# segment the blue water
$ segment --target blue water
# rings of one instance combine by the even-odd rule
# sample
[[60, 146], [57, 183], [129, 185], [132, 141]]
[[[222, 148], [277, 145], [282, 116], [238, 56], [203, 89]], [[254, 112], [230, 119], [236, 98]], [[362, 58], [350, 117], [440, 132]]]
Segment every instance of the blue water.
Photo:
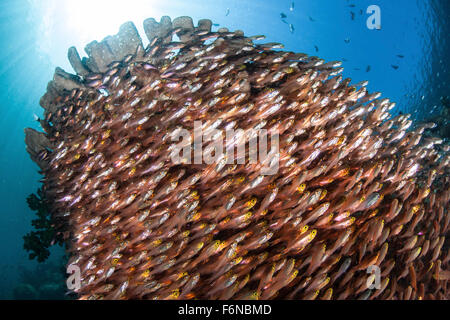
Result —
[[[311, 0], [193, 1], [172, 0], [168, 1], [30, 0], [1, 0], [0, 5], [0, 244], [0, 299], [14, 299], [13, 290], [20, 284], [33, 282], [38, 298], [53, 298], [47, 289], [50, 282], [61, 281], [56, 272], [63, 250], [54, 249], [49, 261], [54, 264], [54, 270], [30, 260], [23, 248], [23, 235], [30, 231], [33, 214], [24, 200], [39, 187], [38, 167], [30, 160], [25, 150], [23, 128], [28, 127], [39, 129], [33, 115], [43, 116], [39, 101], [57, 65], [72, 72], [66, 57], [68, 47], [76, 45], [81, 54], [86, 43], [116, 33], [123, 22], [132, 20], [144, 36], [141, 25], [144, 18], [153, 17], [158, 21], [162, 15], [176, 16], [189, 15], [195, 20], [207, 18], [231, 30], [241, 29], [248, 35], [265, 34], [268, 42], [282, 42], [286, 49], [318, 56], [328, 61], [344, 59], [344, 76], [352, 78], [354, 82], [369, 80], [369, 91], [382, 91], [384, 96], [398, 103], [393, 112], [412, 113], [417, 120], [439, 115], [442, 109], [440, 98], [450, 95], [450, 76], [448, 64], [450, 57], [450, 0], [424, 0]], [[365, 11], [373, 3], [381, 8], [381, 30], [369, 30], [365, 24], [369, 16]], [[280, 16], [281, 12], [286, 15], [284, 23]], [[294, 11], [289, 9], [294, 1]], [[354, 21], [350, 18], [354, 11]]]

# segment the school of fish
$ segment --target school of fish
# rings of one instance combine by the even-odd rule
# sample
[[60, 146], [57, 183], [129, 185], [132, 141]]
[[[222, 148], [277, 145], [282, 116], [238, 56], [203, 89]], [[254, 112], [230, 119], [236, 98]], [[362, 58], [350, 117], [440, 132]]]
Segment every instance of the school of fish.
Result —
[[[121, 34], [89, 45], [88, 58], [80, 59], [74, 47], [69, 50], [69, 59], [77, 74], [71, 75], [58, 68], [41, 103], [44, 108], [44, 118], [39, 120], [44, 132], [26, 128], [27, 150], [41, 169], [43, 189], [50, 202], [54, 224], [66, 241], [71, 263], [81, 269], [81, 288], [75, 292], [81, 299], [449, 299], [449, 261], [450, 147], [446, 142], [427, 133], [434, 123], [414, 123], [406, 113], [392, 118], [389, 112], [396, 105], [378, 92], [368, 93], [365, 82], [353, 84], [342, 76], [341, 62], [328, 62], [306, 54], [283, 51], [280, 43], [262, 43], [263, 36], [246, 37], [242, 31], [232, 32], [225, 28], [211, 32], [211, 20], [203, 19], [195, 28], [190, 17], [162, 18], [160, 22], [146, 20], [145, 29], [150, 43], [145, 49], [133, 24], [121, 28]], [[169, 155], [175, 143], [171, 138], [181, 128], [193, 131], [193, 121], [202, 121], [204, 130], [233, 128], [247, 131], [258, 127], [279, 133], [279, 171], [273, 175], [260, 175], [260, 164], [227, 164], [223, 160], [213, 164], [174, 164]], [[374, 266], [380, 269], [379, 283], [375, 288], [376, 274], [367, 271]], [[249, 137], [245, 135], [239, 142], [245, 144]], [[108, 49], [108, 41], [117, 45]], [[131, 43], [133, 52], [125, 52]]]

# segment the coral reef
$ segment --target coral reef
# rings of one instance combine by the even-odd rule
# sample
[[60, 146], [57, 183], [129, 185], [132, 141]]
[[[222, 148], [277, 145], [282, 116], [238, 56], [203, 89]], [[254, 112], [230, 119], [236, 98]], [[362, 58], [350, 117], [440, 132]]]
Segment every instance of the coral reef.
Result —
[[63, 245], [63, 239], [57, 231], [51, 216], [49, 208], [49, 203], [46, 201], [41, 189], [38, 189], [37, 195], [32, 194], [27, 198], [27, 202], [30, 209], [36, 211], [37, 219], [32, 220], [32, 225], [35, 230], [30, 232], [24, 236], [24, 249], [30, 253], [29, 256], [30, 259], [36, 259], [40, 262], [44, 262], [50, 255], [49, 247], [56, 244]]
[[14, 291], [13, 296], [15, 300], [36, 300], [38, 296], [38, 293], [34, 287], [28, 284], [19, 284], [18, 286], [14, 288]]
[[63, 300], [71, 298], [66, 293], [67, 290], [65, 280], [66, 274], [64, 265], [68, 262], [64, 257], [61, 261], [40, 263], [33, 269], [23, 267], [19, 267], [19, 284], [14, 289], [13, 294], [13, 298], [19, 300]]
[[431, 133], [444, 139], [450, 139], [450, 128], [449, 124], [450, 114], [450, 96], [442, 96], [440, 100], [441, 104], [441, 108], [439, 114], [428, 118], [427, 121], [431, 121], [437, 124], [436, 126], [430, 130], [430, 134]]
[[[355, 84], [341, 76], [341, 62], [326, 62], [319, 58], [283, 50], [279, 43], [258, 43], [264, 36], [245, 37], [243, 31], [211, 30], [211, 20], [201, 20], [196, 27], [190, 17], [163, 17], [159, 23], [150, 18], [143, 23], [150, 45], [145, 49], [133, 23], [124, 24], [117, 35], [86, 45], [87, 58], [81, 58], [74, 47], [69, 49], [68, 56], [77, 76], [58, 69], [40, 102], [44, 110], [43, 133], [27, 129], [26, 135], [27, 150], [44, 175], [42, 192], [49, 205], [51, 218], [49, 223], [68, 244], [71, 263], [81, 270], [81, 287], [77, 292], [82, 299], [448, 299], [449, 259], [448, 241], [450, 188], [450, 147], [442, 139], [424, 134], [436, 124], [428, 123], [417, 125], [405, 114], [391, 119], [389, 112], [396, 104], [366, 90], [367, 81]], [[171, 155], [178, 142], [172, 139], [182, 130], [193, 133], [194, 121], [201, 121], [203, 131], [242, 129], [243, 134], [228, 146], [233, 152], [211, 164], [173, 163]], [[279, 162], [276, 174], [261, 175], [262, 163], [239, 163], [233, 147], [244, 146], [246, 157], [250, 152], [248, 144], [256, 128], [279, 134], [279, 150], [268, 163]], [[377, 277], [366, 273], [369, 267], [379, 267], [380, 284], [375, 289], [366, 285]], [[214, 139], [204, 139], [204, 150], [210, 150]], [[186, 146], [192, 147], [194, 140], [190, 134]], [[48, 244], [48, 238], [42, 237], [43, 248]]]

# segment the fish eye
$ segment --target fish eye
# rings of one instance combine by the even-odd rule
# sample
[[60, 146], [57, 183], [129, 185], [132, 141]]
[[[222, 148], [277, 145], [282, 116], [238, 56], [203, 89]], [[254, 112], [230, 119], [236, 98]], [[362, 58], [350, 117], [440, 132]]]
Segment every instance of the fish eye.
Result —
[[244, 259], [241, 257], [236, 258], [234, 260], [234, 264], [238, 264]]
[[176, 298], [180, 295], [180, 293], [179, 289], [177, 289], [173, 291], [171, 295]]
[[305, 190], [306, 186], [307, 185], [303, 183], [296, 189], [300, 192], [303, 192]]

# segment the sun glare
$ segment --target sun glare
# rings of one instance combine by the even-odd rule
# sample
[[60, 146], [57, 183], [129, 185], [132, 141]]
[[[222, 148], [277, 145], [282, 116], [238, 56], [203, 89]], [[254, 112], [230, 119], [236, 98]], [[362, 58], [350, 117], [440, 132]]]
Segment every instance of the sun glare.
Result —
[[100, 41], [107, 36], [117, 33], [121, 24], [128, 21], [134, 21], [145, 45], [147, 40], [141, 23], [148, 17], [153, 17], [158, 20], [162, 14], [158, 8], [158, 4], [156, 0], [79, 0], [75, 1], [71, 0], [30, 0], [34, 14], [40, 14], [41, 19], [41, 24], [38, 29], [37, 43], [42, 53], [49, 56], [53, 64], [67, 67], [66, 50], [71, 46], [76, 46], [81, 56], [85, 55], [84, 48], [86, 44], [94, 40]]

